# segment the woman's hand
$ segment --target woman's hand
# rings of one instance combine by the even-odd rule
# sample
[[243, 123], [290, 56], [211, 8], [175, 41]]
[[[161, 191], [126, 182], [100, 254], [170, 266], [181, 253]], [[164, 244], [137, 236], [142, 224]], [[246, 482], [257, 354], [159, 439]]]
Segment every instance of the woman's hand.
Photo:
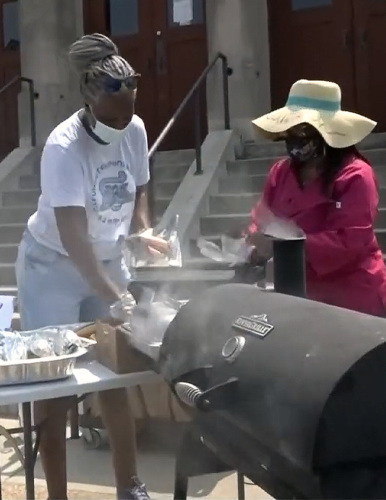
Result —
[[270, 259], [273, 255], [273, 239], [259, 232], [253, 234], [248, 236], [246, 240], [248, 244], [255, 247], [251, 254], [250, 259], [252, 264], [257, 264]]

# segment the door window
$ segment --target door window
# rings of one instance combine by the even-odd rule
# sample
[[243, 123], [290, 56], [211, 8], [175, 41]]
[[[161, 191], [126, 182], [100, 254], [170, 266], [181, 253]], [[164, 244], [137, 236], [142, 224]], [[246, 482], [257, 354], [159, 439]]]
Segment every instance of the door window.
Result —
[[297, 10], [301, 10], [313, 8], [323, 7], [327, 6], [332, 5], [332, 0], [291, 0], [291, 2], [292, 10], [297, 11]]
[[19, 6], [17, 1], [12, 1], [10, 2], [6, 2], [2, 4], [3, 35], [3, 48], [10, 50], [18, 50], [20, 45], [19, 24]]
[[204, 0], [168, 0], [168, 23], [170, 27], [184, 26], [202, 24], [205, 22], [205, 7]]
[[112, 37], [128, 36], [138, 34], [138, 0], [106, 0], [106, 13], [107, 25], [109, 28], [109, 32]]

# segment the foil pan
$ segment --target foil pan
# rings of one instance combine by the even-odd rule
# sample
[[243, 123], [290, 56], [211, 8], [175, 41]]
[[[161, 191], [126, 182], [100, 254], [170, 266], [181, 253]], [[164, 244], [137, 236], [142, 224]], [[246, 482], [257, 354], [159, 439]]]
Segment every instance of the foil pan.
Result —
[[[74, 353], [69, 355], [23, 360], [16, 362], [0, 362], [0, 386], [7, 386], [21, 384], [27, 384], [52, 381], [64, 379], [70, 377], [73, 373], [74, 367], [77, 359], [87, 354], [88, 348], [80, 348]], [[94, 343], [90, 340], [90, 346]]]

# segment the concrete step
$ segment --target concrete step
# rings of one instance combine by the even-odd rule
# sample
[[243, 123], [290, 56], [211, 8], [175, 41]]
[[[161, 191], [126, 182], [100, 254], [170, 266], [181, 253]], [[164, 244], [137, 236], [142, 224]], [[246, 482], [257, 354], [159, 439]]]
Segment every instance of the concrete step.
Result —
[[386, 229], [382, 229], [384, 228], [375, 230], [378, 243], [383, 253], [385, 253], [386, 251]]
[[239, 194], [241, 193], [246, 194], [256, 194], [262, 191], [265, 184], [266, 179], [266, 175], [260, 175], [246, 176], [229, 176], [219, 179], [219, 194]]
[[219, 195], [211, 196], [209, 202], [209, 206], [210, 214], [212, 215], [216, 214], [220, 215], [224, 214], [241, 213], [245, 213], [249, 212], [260, 196], [255, 194], [221, 194]]
[[[257, 158], [241, 160], [233, 160], [227, 162], [227, 171], [229, 175], [236, 176], [247, 176], [260, 174], [264, 175], [268, 174], [269, 170], [276, 161], [280, 159], [279, 157], [271, 158]], [[375, 150], [367, 152], [367, 156], [373, 167], [380, 183], [386, 183], [386, 149], [384, 150]], [[375, 158], [371, 161], [371, 154]]]
[[27, 224], [0, 224], [0, 244], [18, 244], [21, 240], [23, 234]]
[[17, 258], [18, 246], [17, 244], [0, 244], [0, 263], [8, 264], [11, 263], [15, 263]]
[[200, 223], [200, 233], [205, 237], [208, 235], [221, 234], [234, 229], [241, 229], [245, 228], [248, 224], [250, 219], [250, 213], [245, 213], [243, 214], [232, 214], [212, 215], [206, 216], [201, 218]]
[[5, 264], [1, 263], [0, 266], [0, 283], [2, 286], [6, 286], [11, 287], [16, 285], [15, 265], [13, 264]]
[[11, 286], [2, 286], [1, 284], [0, 289], [0, 295], [12, 296], [17, 297], [17, 288], [15, 285]]
[[10, 207], [29, 207], [37, 205], [40, 194], [40, 190], [36, 189], [32, 189], [28, 190], [9, 191], [6, 191], [2, 194], [3, 206]]
[[20, 189], [29, 189], [27, 190], [36, 189], [40, 189], [40, 177], [39, 173], [34, 175], [25, 175], [20, 177], [19, 181], [19, 185]]
[[190, 165], [195, 159], [195, 150], [191, 149], [183, 150], [163, 151], [157, 152], [154, 158], [154, 165], [158, 167], [158, 166], [165, 165], [186, 164]]
[[259, 174], [266, 175], [269, 171], [274, 163], [280, 159], [280, 157], [269, 157], [265, 158], [238, 160], [227, 161], [227, 170], [228, 174], [233, 176], [246, 175], [257, 175]]
[[[209, 215], [219, 215], [242, 214], [250, 213], [251, 210], [254, 205], [260, 198], [261, 194], [242, 194], [238, 195], [234, 194], [222, 194], [220, 195], [211, 196], [209, 201], [210, 213]], [[379, 212], [375, 222], [375, 228], [386, 228], [386, 207], [379, 208]], [[385, 195], [383, 194], [382, 200], [386, 201]], [[384, 193], [385, 189], [381, 191]]]
[[181, 182], [180, 180], [170, 180], [166, 181], [160, 181], [155, 184], [154, 187], [155, 194], [156, 198], [172, 198], [177, 190]]
[[379, 208], [378, 213], [378, 215], [375, 221], [375, 228], [378, 229], [386, 229], [386, 208]]
[[160, 197], [155, 199], [154, 206], [155, 213], [156, 217], [162, 215], [165, 211], [170, 203], [172, 199], [172, 197]]
[[191, 164], [184, 163], [186, 164], [166, 165], [159, 165], [154, 168], [152, 172], [153, 176], [153, 180], [157, 183], [159, 181], [173, 180], [177, 180], [181, 181], [185, 176]]
[[12, 330], [21, 331], [20, 313], [14, 313], [12, 320], [11, 326]]
[[25, 207], [0, 207], [0, 224], [26, 223], [31, 215], [36, 211], [36, 204], [35, 206]]

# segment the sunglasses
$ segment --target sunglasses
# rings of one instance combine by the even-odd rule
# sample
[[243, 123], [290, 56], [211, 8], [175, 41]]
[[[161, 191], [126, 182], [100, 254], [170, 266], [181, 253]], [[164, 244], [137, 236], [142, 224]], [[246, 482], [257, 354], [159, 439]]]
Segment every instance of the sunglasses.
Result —
[[123, 85], [130, 90], [135, 90], [138, 86], [138, 82], [141, 75], [139, 74], [134, 74], [124, 79], [116, 79], [107, 74], [102, 77], [103, 88], [106, 93], [116, 93], [120, 91]]

